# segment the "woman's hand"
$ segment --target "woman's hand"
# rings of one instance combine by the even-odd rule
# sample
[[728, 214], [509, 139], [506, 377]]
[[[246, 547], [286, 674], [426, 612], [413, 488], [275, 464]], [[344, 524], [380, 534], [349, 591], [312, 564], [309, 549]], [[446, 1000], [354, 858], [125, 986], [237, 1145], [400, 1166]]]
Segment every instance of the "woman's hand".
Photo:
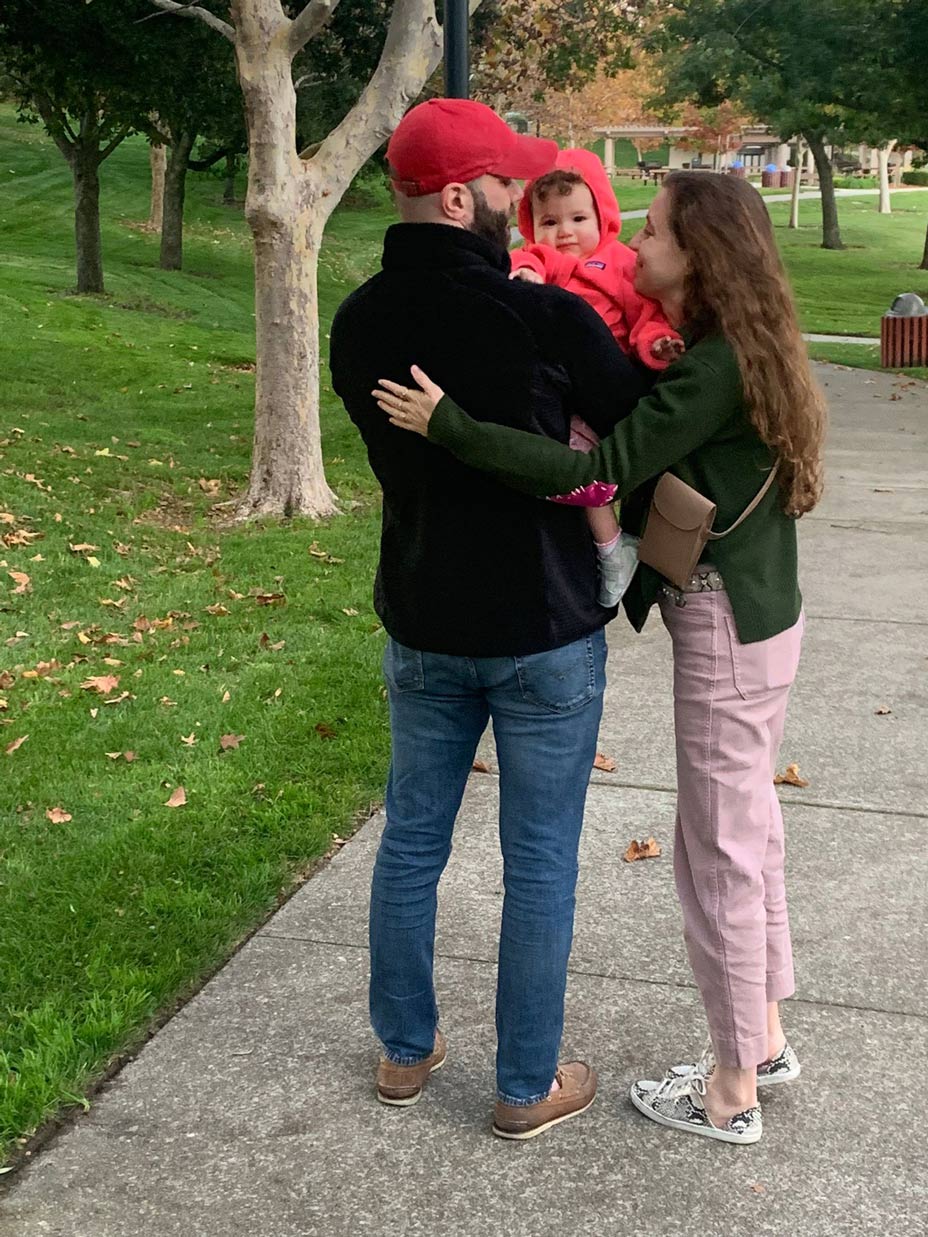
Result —
[[427, 437], [429, 421], [436, 406], [444, 394], [443, 390], [429, 379], [419, 367], [414, 365], [410, 372], [419, 389], [408, 388], [389, 380], [379, 379], [379, 387], [371, 392], [379, 407], [388, 414], [391, 424]]

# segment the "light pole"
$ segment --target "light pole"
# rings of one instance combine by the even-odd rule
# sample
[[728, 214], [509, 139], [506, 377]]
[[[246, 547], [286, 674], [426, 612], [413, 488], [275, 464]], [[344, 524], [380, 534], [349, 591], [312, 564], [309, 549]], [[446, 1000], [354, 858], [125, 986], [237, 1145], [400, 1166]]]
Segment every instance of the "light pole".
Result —
[[467, 99], [469, 95], [469, 15], [468, 0], [445, 0], [443, 29], [444, 39], [444, 73], [446, 97]]

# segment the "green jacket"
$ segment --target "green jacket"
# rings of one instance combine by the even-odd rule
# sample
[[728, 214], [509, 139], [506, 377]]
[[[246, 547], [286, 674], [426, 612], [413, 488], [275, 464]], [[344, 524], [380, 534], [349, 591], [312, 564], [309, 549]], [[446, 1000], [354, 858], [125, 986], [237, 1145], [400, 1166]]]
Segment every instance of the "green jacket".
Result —
[[[628, 532], [641, 533], [654, 486], [661, 473], [668, 469], [718, 505], [717, 530], [726, 528], [737, 519], [761, 487], [774, 458], [748, 420], [736, 358], [724, 337], [714, 333], [697, 341], [661, 375], [650, 394], [589, 454], [580, 453], [548, 438], [488, 422], [476, 422], [446, 397], [440, 401], [429, 423], [429, 440], [448, 449], [462, 462], [489, 473], [517, 489], [540, 497], [565, 494], [596, 481], [617, 485], [622, 504], [622, 523]], [[722, 573], [741, 642], [763, 641], [794, 625], [802, 605], [797, 576], [796, 522], [782, 512], [777, 484], [772, 486], [754, 513], [725, 539], [708, 543], [702, 561], [710, 562]], [[623, 602], [632, 625], [640, 631], [660, 588], [661, 576], [642, 563]]]

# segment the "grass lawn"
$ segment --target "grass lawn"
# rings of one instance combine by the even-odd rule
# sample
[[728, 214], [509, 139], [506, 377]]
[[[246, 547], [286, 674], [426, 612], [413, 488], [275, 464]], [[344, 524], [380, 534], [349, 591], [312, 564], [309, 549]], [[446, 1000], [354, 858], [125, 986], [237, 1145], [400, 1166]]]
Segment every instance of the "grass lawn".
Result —
[[[379, 670], [384, 637], [370, 603], [379, 521], [377, 496], [358, 437], [331, 392], [324, 397], [327, 474], [350, 513], [318, 527], [303, 523], [221, 532], [210, 510], [245, 481], [250, 453], [254, 353], [250, 240], [240, 212], [222, 207], [220, 180], [190, 175], [185, 272], [168, 274], [157, 267], [157, 241], [130, 226], [147, 215], [147, 148], [140, 139], [125, 143], [102, 167], [106, 298], [74, 297], [70, 176], [64, 161], [40, 129], [19, 127], [7, 108], [0, 111], [0, 302], [4, 319], [0, 451], [0, 890], [3, 906], [0, 981], [0, 1151], [7, 1151], [143, 1033], [151, 1018], [215, 966], [381, 792], [388, 755], [388, 731]], [[344, 211], [331, 223], [321, 277], [323, 320], [377, 262], [386, 213]], [[185, 788], [186, 807], [164, 806], [178, 786]], [[224, 752], [219, 741], [227, 735], [244, 737]], [[71, 819], [48, 819], [57, 807]]]
[[[384, 638], [370, 603], [379, 524], [378, 496], [359, 439], [328, 388], [322, 392], [327, 473], [347, 513], [326, 523], [222, 529], [220, 507], [246, 480], [250, 451], [254, 353], [250, 238], [239, 211], [222, 207], [219, 178], [190, 175], [185, 272], [168, 274], [157, 267], [157, 241], [133, 225], [148, 214], [148, 148], [137, 138], [122, 145], [102, 169], [106, 297], [73, 297], [72, 200], [67, 165], [40, 129], [19, 126], [7, 107], [0, 110], [0, 301], [4, 318], [0, 448], [0, 880], [3, 931], [0, 982], [0, 1155], [83, 1090], [114, 1056], [138, 1042], [153, 1019], [206, 975], [380, 794], [388, 755], [388, 729], [378, 670]], [[818, 204], [802, 206], [802, 231], [786, 231], [786, 205], [773, 211], [807, 330], [872, 333], [893, 294], [908, 288], [928, 296], [928, 273], [915, 271], [928, 215], [928, 195], [898, 194], [892, 218], [878, 217], [871, 198], [839, 203], [848, 251], [834, 254], [819, 249]], [[388, 208], [339, 210], [327, 234], [320, 277], [323, 324], [346, 293], [376, 267]], [[623, 182], [618, 194], [626, 210], [647, 205], [655, 188]], [[836, 361], [870, 363], [866, 350], [830, 349]], [[182, 786], [186, 805], [166, 806]]]

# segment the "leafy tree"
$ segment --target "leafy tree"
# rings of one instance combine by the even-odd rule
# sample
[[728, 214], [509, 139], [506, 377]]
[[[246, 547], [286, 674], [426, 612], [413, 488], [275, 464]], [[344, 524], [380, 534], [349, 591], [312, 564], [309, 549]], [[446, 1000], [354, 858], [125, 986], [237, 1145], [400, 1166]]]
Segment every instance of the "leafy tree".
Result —
[[32, 122], [41, 121], [70, 166], [74, 183], [77, 290], [82, 293], [104, 292], [99, 208], [100, 166], [145, 116], [145, 87], [152, 68], [140, 53], [138, 35], [132, 24], [133, 10], [140, 10], [134, 0], [89, 0], [79, 5], [70, 0], [4, 0], [0, 8], [0, 36], [6, 69], [22, 119]]
[[842, 139], [859, 103], [849, 85], [854, 74], [873, 63], [874, 0], [765, 0], [673, 0], [664, 7], [665, 19], [650, 41], [665, 52], [668, 97], [713, 107], [727, 101], [776, 128], [783, 136], [802, 135], [812, 151], [821, 188], [823, 248], [842, 249], [831, 163], [825, 147]]

